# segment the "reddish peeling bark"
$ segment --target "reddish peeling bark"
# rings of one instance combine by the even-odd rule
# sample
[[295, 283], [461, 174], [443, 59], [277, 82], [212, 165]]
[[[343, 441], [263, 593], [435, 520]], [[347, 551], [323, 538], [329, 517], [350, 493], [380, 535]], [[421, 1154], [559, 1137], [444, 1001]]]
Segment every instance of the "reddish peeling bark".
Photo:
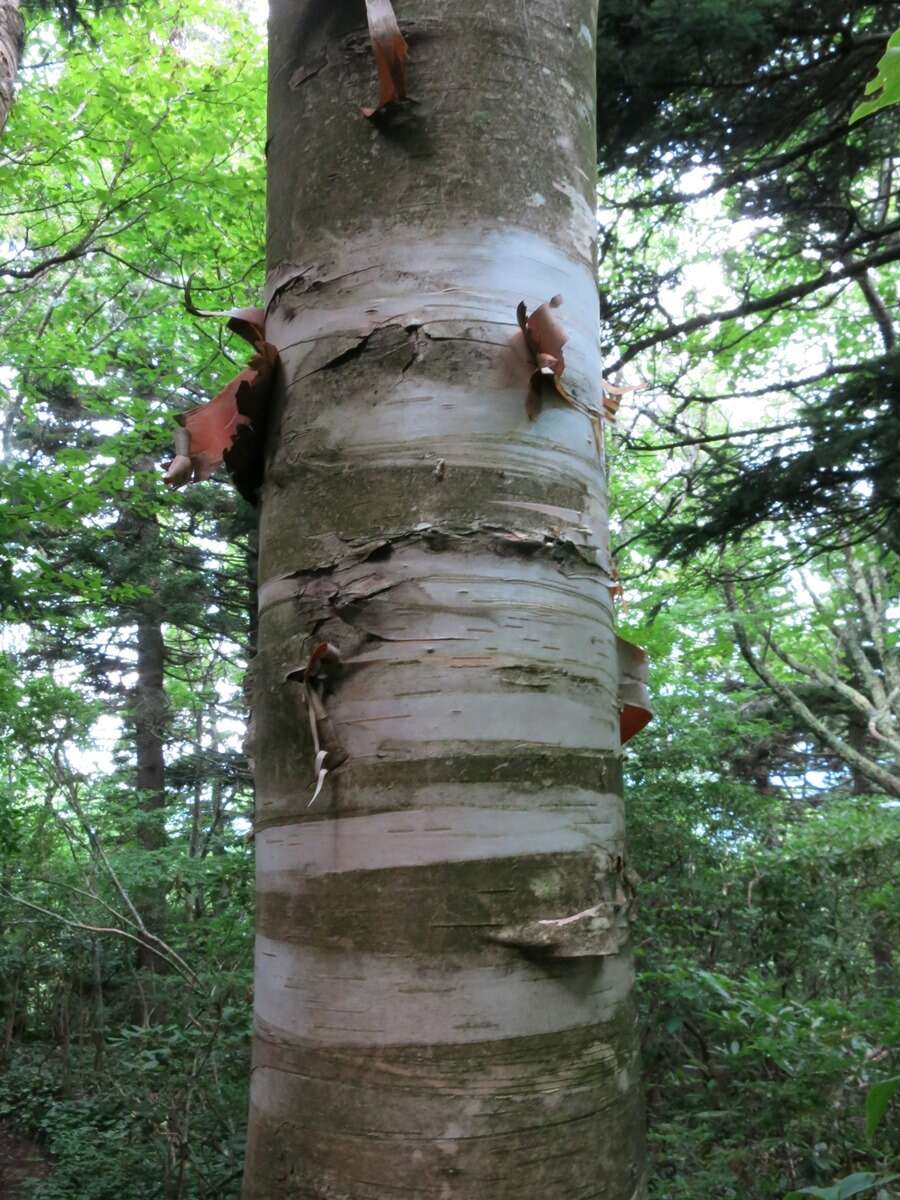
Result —
[[[265, 336], [280, 355], [261, 504], [258, 653], [253, 666], [258, 907], [254, 1061], [244, 1200], [601, 1200], [638, 1200], [646, 1194], [630, 942], [637, 878], [625, 861], [620, 742], [647, 718], [641, 659], [615, 637], [608, 550], [595, 256], [594, 1], [395, 0], [411, 101], [364, 120], [357, 100], [374, 86], [376, 70], [363, 4], [274, 0], [270, 17], [269, 267]], [[525, 411], [533, 374], [548, 369], [539, 412]], [[565, 303], [528, 322], [555, 295]]]
[[378, 108], [362, 107], [363, 114], [370, 118], [391, 105], [406, 99], [406, 62], [408, 54], [407, 44], [401, 32], [390, 0], [366, 0], [367, 17], [373, 52], [378, 71], [379, 87]]

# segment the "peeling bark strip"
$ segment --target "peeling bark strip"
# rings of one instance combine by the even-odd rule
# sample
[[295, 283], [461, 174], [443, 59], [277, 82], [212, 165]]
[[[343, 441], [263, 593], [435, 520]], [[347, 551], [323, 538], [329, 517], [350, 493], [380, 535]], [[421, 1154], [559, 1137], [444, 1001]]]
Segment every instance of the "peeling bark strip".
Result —
[[560, 380], [565, 368], [565, 362], [562, 350], [568, 339], [561, 325], [551, 311], [562, 304], [562, 297], [558, 295], [541, 305], [529, 316], [524, 300], [517, 306], [516, 315], [530, 357], [536, 368], [530, 378], [526, 410], [529, 419], [534, 420], [539, 415], [542, 405], [541, 390], [545, 382], [551, 383], [562, 398], [572, 404], [573, 399]]
[[199, 317], [228, 317], [227, 327], [252, 345], [256, 351], [248, 367], [228, 383], [215, 399], [176, 417], [182, 429], [175, 433], [175, 455], [165, 470], [164, 482], [173, 487], [208, 479], [223, 460], [238, 491], [250, 503], [255, 504], [262, 483], [264, 443], [269, 414], [268, 408], [273, 376], [277, 363], [277, 349], [265, 340], [265, 310], [257, 308], [241, 308], [218, 312], [201, 311], [192, 304], [189, 283], [185, 290], [185, 306], [188, 312]]
[[191, 290], [191, 279], [185, 284], [184, 301], [185, 308], [191, 315], [203, 318], [228, 318], [227, 327], [256, 349], [264, 341], [265, 325], [265, 310], [257, 307], [235, 308], [227, 310], [200, 310], [193, 304]]
[[622, 745], [642, 730], [652, 718], [647, 685], [647, 655], [644, 650], [617, 637], [616, 642], [618, 658], [618, 700], [620, 711], [620, 734]]
[[406, 96], [405, 65], [408, 51], [407, 44], [401, 32], [390, 0], [366, 0], [366, 10], [370, 35], [379, 78], [379, 100], [377, 108], [365, 107], [361, 110], [367, 118], [371, 118], [391, 104], [404, 100]]
[[615, 422], [617, 413], [621, 403], [622, 397], [628, 394], [645, 390], [646, 384], [623, 386], [615, 386], [603, 379], [602, 386], [604, 416], [609, 421]]
[[0, 5], [0, 131], [5, 125], [15, 100], [15, 87], [24, 35], [24, 24], [19, 9], [19, 0], [1, 0]]
[[[636, 652], [616, 641], [604, 478], [596, 437], [603, 409], [594, 271], [594, 0], [548, 0], [526, 9], [507, 0], [396, 0], [397, 15], [414, 34], [416, 83], [430, 99], [411, 124], [378, 131], [351, 113], [371, 69], [360, 6], [273, 0], [271, 11], [269, 246], [266, 335], [281, 361], [260, 511], [259, 650], [254, 669], [258, 881], [254, 1063], [244, 1200], [600, 1200], [642, 1200], [645, 1186], [630, 946], [635, 877], [625, 860], [620, 774], [622, 740], [647, 713]], [[541, 354], [563, 367], [567, 397], [548, 385], [532, 421], [522, 405]], [[564, 295], [563, 321], [546, 301]]]

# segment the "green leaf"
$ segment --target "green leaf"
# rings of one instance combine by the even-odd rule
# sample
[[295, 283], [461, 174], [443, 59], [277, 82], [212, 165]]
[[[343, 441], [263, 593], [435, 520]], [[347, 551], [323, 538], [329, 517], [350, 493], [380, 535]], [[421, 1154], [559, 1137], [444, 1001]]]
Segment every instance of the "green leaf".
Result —
[[79, 466], [88, 464], [92, 461], [93, 455], [90, 451], [71, 447], [58, 450], [55, 456], [58, 463], [69, 466]]
[[797, 1191], [793, 1191], [785, 1195], [784, 1200], [801, 1200], [805, 1196], [812, 1195], [820, 1198], [820, 1200], [838, 1200], [838, 1193], [836, 1188], [821, 1189], [819, 1188], [810, 1187]]
[[888, 40], [886, 52], [878, 64], [878, 75], [868, 82], [864, 93], [872, 99], [862, 101], [854, 110], [849, 121], [850, 125], [883, 108], [900, 101], [900, 30], [897, 30]]
[[733, 1000], [733, 996], [726, 988], [720, 980], [720, 978], [712, 972], [704, 970], [698, 970], [697, 974], [699, 978], [703, 979], [705, 983], [723, 998], [729, 1001]]
[[878, 1186], [888, 1183], [896, 1179], [897, 1175], [884, 1176], [866, 1172], [852, 1174], [837, 1182], [832, 1186], [828, 1188], [807, 1187], [786, 1195], [783, 1200], [801, 1200], [805, 1196], [811, 1196], [818, 1197], [822, 1200], [846, 1200]]
[[892, 1098], [900, 1088], [900, 1075], [873, 1085], [868, 1091], [865, 1104], [866, 1122], [866, 1133], [868, 1138], [872, 1139], [887, 1109]]

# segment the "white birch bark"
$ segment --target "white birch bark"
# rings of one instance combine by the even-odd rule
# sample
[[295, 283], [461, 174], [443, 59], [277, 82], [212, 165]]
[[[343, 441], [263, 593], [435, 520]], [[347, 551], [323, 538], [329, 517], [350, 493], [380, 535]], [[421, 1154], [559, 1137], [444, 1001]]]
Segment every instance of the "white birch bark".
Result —
[[[359, 115], [376, 90], [363, 4], [277, 0], [271, 13], [269, 306], [265, 337], [281, 351], [281, 389], [261, 505], [259, 654], [254, 666], [258, 897], [254, 1067], [244, 1200], [444, 1197], [471, 1200], [635, 1200], [644, 1195], [642, 1124], [629, 940], [635, 877], [624, 861], [619, 704], [638, 686], [631, 677], [622, 691], [610, 592], [604, 466], [590, 412], [601, 408], [595, 251], [594, 0], [399, 1], [394, 7], [409, 44], [408, 107], [369, 122]], [[531, 367], [514, 358], [519, 301], [533, 308], [559, 293], [566, 336], [564, 380], [577, 405], [549, 392], [535, 421], [524, 410]], [[342, 658], [309, 680], [303, 674], [313, 648], [325, 642]], [[312, 787], [320, 767], [331, 768], [311, 808]]]

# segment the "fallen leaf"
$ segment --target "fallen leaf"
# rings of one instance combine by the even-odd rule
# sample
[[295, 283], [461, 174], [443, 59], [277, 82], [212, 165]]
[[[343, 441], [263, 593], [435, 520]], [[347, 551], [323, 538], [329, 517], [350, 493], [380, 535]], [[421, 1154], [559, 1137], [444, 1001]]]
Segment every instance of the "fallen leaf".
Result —
[[362, 113], [369, 119], [383, 112], [388, 106], [407, 98], [405, 68], [408, 51], [407, 44], [401, 32], [390, 0], [366, 0], [368, 26], [378, 73], [379, 87], [378, 107], [362, 107]]

